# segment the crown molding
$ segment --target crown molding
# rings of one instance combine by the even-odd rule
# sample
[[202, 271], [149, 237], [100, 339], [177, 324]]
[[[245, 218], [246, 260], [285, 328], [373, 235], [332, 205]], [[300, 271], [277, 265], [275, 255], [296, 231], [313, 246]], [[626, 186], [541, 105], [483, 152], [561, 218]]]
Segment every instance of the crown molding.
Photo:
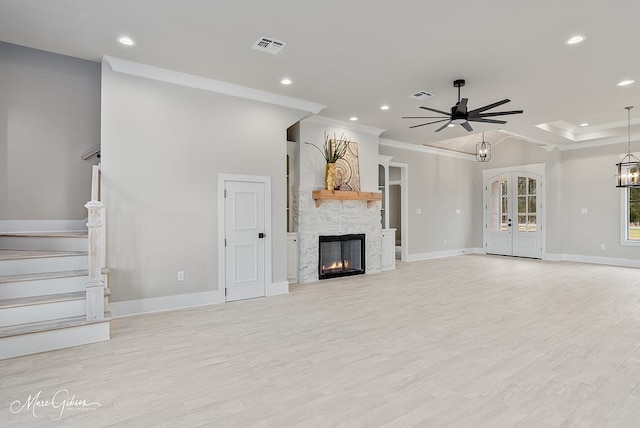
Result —
[[[560, 151], [565, 151], [585, 149], [610, 145], [618, 144], [627, 143], [629, 137], [625, 135], [626, 136], [621, 136], [599, 140], [598, 141], [575, 143], [569, 144], [565, 144], [558, 146]], [[631, 143], [638, 141], [640, 141], [640, 134], [631, 134], [630, 139]]]
[[412, 151], [437, 155], [442, 156], [449, 157], [471, 161], [476, 161], [476, 156], [468, 154], [432, 147], [407, 143], [398, 141], [380, 138], [379, 141], [379, 145], [389, 147]]
[[363, 125], [351, 122], [346, 122], [322, 116], [318, 116], [316, 115], [303, 119], [304, 122], [312, 123], [335, 127], [360, 132], [371, 134], [378, 136], [386, 129]]
[[258, 101], [308, 112], [316, 115], [327, 106], [324, 105], [255, 89], [204, 77], [135, 62], [105, 55], [102, 60], [109, 65], [114, 72], [140, 77], [187, 87]]

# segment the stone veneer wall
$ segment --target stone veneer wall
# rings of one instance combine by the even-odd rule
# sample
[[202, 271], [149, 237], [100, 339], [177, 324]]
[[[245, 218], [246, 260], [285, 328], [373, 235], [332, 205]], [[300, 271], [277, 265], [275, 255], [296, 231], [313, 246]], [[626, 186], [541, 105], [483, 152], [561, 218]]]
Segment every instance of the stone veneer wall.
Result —
[[310, 191], [301, 191], [294, 194], [293, 202], [294, 212], [294, 230], [298, 232], [299, 254], [299, 279], [300, 283], [318, 281], [318, 261], [319, 245], [318, 240], [320, 235], [365, 234], [366, 274], [380, 272], [382, 267], [382, 253], [381, 242], [382, 238], [380, 213], [381, 203], [376, 201], [369, 209], [366, 201], [323, 201], [320, 207], [316, 207]]

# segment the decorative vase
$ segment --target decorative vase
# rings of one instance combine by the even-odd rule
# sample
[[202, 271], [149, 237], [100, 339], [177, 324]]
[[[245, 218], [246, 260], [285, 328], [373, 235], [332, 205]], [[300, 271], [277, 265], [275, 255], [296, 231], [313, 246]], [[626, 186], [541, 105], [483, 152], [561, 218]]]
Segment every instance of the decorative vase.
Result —
[[334, 163], [327, 163], [326, 165], [325, 176], [325, 189], [328, 190], [332, 191], [335, 189], [336, 169], [336, 164]]

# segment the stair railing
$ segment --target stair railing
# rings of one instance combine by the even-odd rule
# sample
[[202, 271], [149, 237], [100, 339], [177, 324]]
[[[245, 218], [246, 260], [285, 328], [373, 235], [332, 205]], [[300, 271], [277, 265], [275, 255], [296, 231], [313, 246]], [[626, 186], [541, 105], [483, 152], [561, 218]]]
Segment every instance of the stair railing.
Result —
[[103, 218], [104, 206], [100, 199], [99, 189], [100, 185], [100, 165], [94, 165], [92, 173], [91, 200], [84, 205], [88, 211], [88, 281], [86, 285], [86, 313], [87, 321], [103, 319], [105, 311], [104, 296], [105, 285], [102, 279], [102, 269], [105, 260], [104, 235], [104, 220]]

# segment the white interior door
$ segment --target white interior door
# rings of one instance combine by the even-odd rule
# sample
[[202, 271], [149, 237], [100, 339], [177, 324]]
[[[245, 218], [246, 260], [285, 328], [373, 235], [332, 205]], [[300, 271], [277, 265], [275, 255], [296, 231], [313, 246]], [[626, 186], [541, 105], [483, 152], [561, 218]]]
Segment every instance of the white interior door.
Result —
[[265, 256], [265, 184], [260, 182], [226, 181], [224, 189], [225, 195], [225, 273], [226, 301], [231, 301], [265, 296], [266, 291]]
[[542, 182], [539, 175], [527, 172], [516, 172], [503, 173], [492, 177], [485, 183], [486, 198], [485, 209], [485, 224], [486, 234], [485, 247], [487, 253], [492, 254], [538, 258], [542, 257], [542, 237], [540, 221], [542, 217]]

